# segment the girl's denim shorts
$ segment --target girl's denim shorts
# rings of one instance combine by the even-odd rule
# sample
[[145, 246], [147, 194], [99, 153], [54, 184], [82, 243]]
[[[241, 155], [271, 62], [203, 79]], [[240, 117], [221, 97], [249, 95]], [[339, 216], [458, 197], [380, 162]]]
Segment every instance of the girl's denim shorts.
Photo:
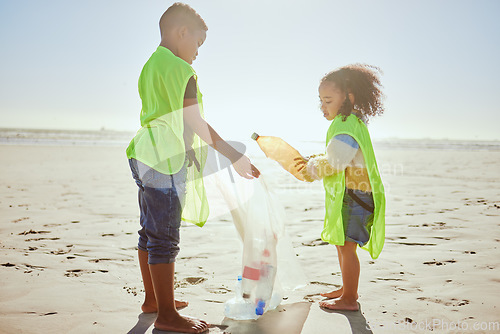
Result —
[[[362, 247], [368, 242], [370, 237], [371, 227], [373, 224], [373, 213], [365, 209], [352, 198], [348, 193], [346, 188], [343, 201], [342, 213], [345, 235], [346, 240], [358, 243]], [[365, 192], [358, 190], [353, 190], [356, 196], [369, 206], [373, 207], [374, 205], [372, 194], [371, 192]]]
[[148, 264], [173, 263], [179, 251], [181, 215], [185, 196], [186, 172], [186, 165], [176, 174], [169, 175], [161, 173], [139, 161], [135, 159], [129, 159], [129, 164], [134, 179], [139, 188], [138, 193], [138, 197], [140, 212], [140, 224], [141, 228], [138, 232], [139, 236], [138, 249], [148, 252]]

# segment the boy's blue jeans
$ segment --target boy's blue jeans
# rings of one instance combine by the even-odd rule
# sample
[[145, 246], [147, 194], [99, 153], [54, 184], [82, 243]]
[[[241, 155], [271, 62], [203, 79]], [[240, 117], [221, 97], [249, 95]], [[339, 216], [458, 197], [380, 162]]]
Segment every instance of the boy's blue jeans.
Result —
[[140, 224], [138, 249], [148, 252], [148, 264], [170, 263], [174, 262], [179, 250], [181, 216], [185, 195], [186, 171], [186, 164], [178, 173], [171, 175], [163, 174], [135, 159], [129, 159], [129, 163], [132, 173], [134, 179], [139, 188], [138, 195], [140, 214]]

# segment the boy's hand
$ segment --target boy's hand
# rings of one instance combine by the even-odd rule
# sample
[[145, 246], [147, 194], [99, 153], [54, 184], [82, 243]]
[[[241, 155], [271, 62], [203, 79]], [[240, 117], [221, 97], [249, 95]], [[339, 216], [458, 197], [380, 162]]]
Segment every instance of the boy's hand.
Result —
[[199, 161], [196, 159], [195, 152], [192, 150], [187, 150], [186, 155], [187, 153], [188, 161], [188, 167], [191, 167], [193, 164], [194, 162], [196, 169], [197, 167], [198, 172], [200, 172], [200, 168], [201, 168]]
[[260, 175], [260, 171], [250, 162], [249, 158], [244, 155], [242, 155], [237, 161], [233, 163], [233, 166], [236, 172], [241, 176], [247, 179], [258, 178]]

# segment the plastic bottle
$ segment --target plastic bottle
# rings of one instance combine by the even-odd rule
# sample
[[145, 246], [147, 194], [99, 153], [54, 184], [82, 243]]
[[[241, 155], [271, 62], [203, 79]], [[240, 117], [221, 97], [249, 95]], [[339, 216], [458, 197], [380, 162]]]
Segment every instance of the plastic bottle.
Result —
[[238, 276], [238, 280], [236, 286], [235, 293], [236, 295], [225, 303], [225, 308], [224, 313], [226, 317], [237, 320], [246, 320], [257, 319], [258, 317], [255, 311], [254, 303], [247, 299], [242, 298], [241, 290], [242, 284], [242, 276]]
[[260, 309], [264, 310], [269, 301], [271, 300], [276, 273], [276, 267], [271, 263], [275, 263], [275, 259], [270, 255], [276, 255], [271, 253], [267, 248], [263, 250], [261, 257], [261, 262], [260, 279], [257, 285], [255, 294], [257, 302], [256, 312], [258, 315]]
[[258, 298], [257, 305], [257, 306], [255, 310], [256, 315], [261, 316], [259, 315], [263, 315], [265, 308], [266, 304], [263, 300], [259, 299]]
[[298, 164], [296, 158], [302, 158], [301, 154], [295, 149], [287, 143], [282, 139], [278, 137], [268, 136], [260, 136], [256, 133], [253, 133], [251, 137], [252, 139], [256, 140], [261, 149], [265, 154], [269, 158], [276, 161], [286, 170], [298, 179], [298, 180], [305, 181], [303, 176], [295, 165]]
[[247, 299], [250, 298], [260, 279], [260, 265], [253, 261], [252, 265], [248, 265], [244, 266], [243, 270], [242, 281], [242, 296]]
[[265, 233], [260, 228], [256, 228], [256, 225], [252, 225], [252, 229], [246, 229], [245, 234], [243, 254], [242, 290], [243, 298], [249, 299], [254, 297], [256, 287], [260, 279], [261, 267], [261, 251], [265, 244]]
[[237, 281], [236, 287], [235, 289], [236, 297], [242, 297], [242, 277], [243, 276], [239, 275]]

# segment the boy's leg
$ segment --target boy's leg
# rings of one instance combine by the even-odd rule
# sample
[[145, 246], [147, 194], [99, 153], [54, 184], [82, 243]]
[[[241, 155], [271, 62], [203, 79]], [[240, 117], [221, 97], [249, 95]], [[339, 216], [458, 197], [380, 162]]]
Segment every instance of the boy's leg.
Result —
[[[156, 300], [152, 281], [148, 263], [148, 252], [139, 249], [138, 252], [139, 263], [145, 291], [145, 300], [141, 308], [144, 313], [155, 313], [158, 309]], [[177, 310], [179, 310], [188, 306], [188, 302], [184, 301], [175, 300], [175, 306]]]
[[157, 305], [152, 281], [149, 269], [148, 260], [148, 253], [140, 249], [138, 251], [138, 255], [141, 274], [145, 291], [145, 299], [143, 304], [141, 308], [144, 313], [153, 313], [157, 312]]
[[150, 271], [158, 308], [158, 315], [155, 324], [155, 328], [159, 330], [186, 333], [202, 333], [208, 329], [208, 324], [202, 320], [180, 316], [175, 307], [174, 296], [174, 273], [175, 263], [161, 263], [148, 265]]
[[351, 310], [355, 311], [359, 309], [357, 302], [357, 291], [359, 282], [360, 268], [359, 260], [356, 253], [358, 244], [354, 242], [346, 241], [344, 245], [339, 247], [342, 258], [342, 269], [343, 293], [339, 300], [325, 301], [320, 302], [320, 306], [323, 307], [335, 310]]

